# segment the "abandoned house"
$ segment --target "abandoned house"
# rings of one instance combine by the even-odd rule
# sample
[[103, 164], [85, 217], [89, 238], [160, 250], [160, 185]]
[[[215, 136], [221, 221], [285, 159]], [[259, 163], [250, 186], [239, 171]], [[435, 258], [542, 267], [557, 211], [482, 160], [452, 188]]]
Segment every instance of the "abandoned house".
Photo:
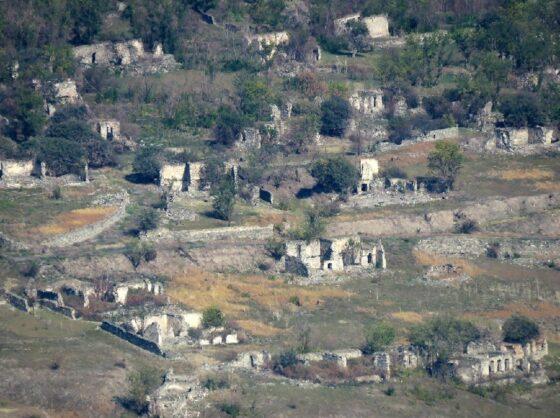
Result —
[[349, 97], [349, 101], [353, 109], [359, 113], [363, 115], [375, 115], [379, 114], [384, 110], [383, 97], [383, 91], [376, 89], [371, 90], [359, 90], [355, 92]]
[[[162, 164], [159, 176], [160, 187], [173, 192], [189, 192], [194, 193], [202, 190], [205, 182], [205, 164], [202, 162], [197, 162], [177, 163], [170, 162]], [[225, 173], [231, 175], [236, 183], [238, 178], [238, 167], [236, 163], [232, 161], [228, 161], [225, 165]]]
[[476, 385], [499, 381], [512, 382], [521, 377], [528, 377], [531, 381], [538, 383], [546, 380], [540, 361], [548, 352], [548, 345], [546, 339], [540, 338], [528, 342], [524, 344], [502, 342], [497, 344], [489, 341], [478, 343], [473, 342], [469, 343], [465, 353], [454, 358], [450, 362], [454, 369], [456, 377], [465, 383]]
[[549, 145], [556, 141], [556, 134], [553, 128], [544, 127], [528, 128], [499, 127], [495, 129], [494, 139], [488, 142], [487, 149], [499, 149], [510, 150], [531, 145], [538, 144]]
[[104, 139], [112, 141], [120, 141], [120, 122], [116, 120], [108, 119], [98, 120], [95, 125], [95, 128], [98, 134]]
[[285, 267], [286, 272], [297, 274], [304, 276], [308, 276], [315, 271], [343, 271], [347, 268], [354, 266], [367, 267], [373, 267], [383, 269], [387, 268], [385, 253], [383, 246], [380, 241], [376, 245], [371, 248], [366, 248], [362, 243], [360, 238], [357, 236], [330, 240], [322, 239], [316, 239], [309, 242], [300, 240], [296, 241], [290, 241], [286, 243]]
[[340, 35], [348, 31], [348, 23], [355, 21], [361, 22], [366, 26], [369, 37], [374, 39], [379, 38], [390, 37], [389, 28], [389, 22], [387, 16], [383, 15], [371, 16], [367, 17], [363, 17], [358, 13], [356, 13], [339, 18], [334, 21], [335, 29], [336, 34]]
[[289, 33], [285, 31], [275, 32], [260, 34], [249, 34], [245, 36], [245, 39], [249, 45], [255, 45], [259, 51], [263, 51], [267, 52], [267, 59], [271, 59], [276, 53], [279, 46], [285, 45], [289, 43], [290, 39]]
[[195, 376], [179, 375], [170, 370], [166, 373], [163, 384], [157, 390], [147, 397], [147, 401], [149, 406], [149, 416], [157, 417], [181, 418], [193, 416], [197, 416], [196, 413], [190, 410], [191, 404], [204, 398], [209, 391], [203, 387]]
[[360, 181], [359, 185], [357, 189], [358, 193], [365, 193], [370, 191], [372, 183], [378, 176], [379, 172], [379, 164], [377, 159], [369, 157], [371, 158], [364, 158], [360, 159]]

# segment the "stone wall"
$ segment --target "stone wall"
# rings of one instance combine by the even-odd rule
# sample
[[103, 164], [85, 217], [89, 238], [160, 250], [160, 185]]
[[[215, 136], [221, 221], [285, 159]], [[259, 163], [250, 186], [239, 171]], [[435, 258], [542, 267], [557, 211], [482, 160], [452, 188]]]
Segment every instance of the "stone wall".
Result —
[[471, 219], [481, 224], [494, 220], [512, 217], [521, 214], [537, 213], [560, 207], [560, 193], [553, 193], [531, 196], [523, 196], [506, 199], [492, 199], [479, 203], [465, 204], [462, 210], [445, 210], [427, 213], [423, 215], [405, 215], [368, 220], [334, 223], [327, 226], [327, 236], [342, 236], [358, 234], [363, 234], [377, 237], [386, 236], [419, 236], [437, 233], [454, 231], [458, 219]]
[[57, 301], [50, 300], [46, 299], [42, 299], [38, 301], [39, 306], [45, 308], [54, 312], [59, 313], [68, 317], [75, 320], [77, 318], [75, 309], [65, 306], [60, 305]]
[[103, 321], [100, 326], [101, 329], [108, 332], [137, 346], [143, 349], [153, 353], [161, 356], [165, 356], [165, 354], [156, 343], [143, 337], [128, 331], [114, 324], [110, 323], [106, 321]]
[[389, 22], [387, 16], [383, 15], [379, 15], [375, 16], [371, 16], [362, 18], [363, 23], [365, 24], [368, 30], [369, 36], [373, 38], [381, 38], [390, 36], [389, 29]]
[[116, 120], [99, 120], [96, 124], [96, 130], [103, 139], [109, 140], [120, 141], [120, 122]]
[[35, 171], [35, 164], [33, 160], [4, 160], [0, 162], [0, 179], [4, 179], [16, 177], [28, 177], [33, 175]]
[[382, 91], [378, 90], [360, 90], [355, 92], [349, 97], [349, 101], [352, 107], [358, 112], [363, 114], [368, 115], [378, 114], [382, 112], [384, 108], [383, 99], [383, 95]]
[[114, 197], [118, 203], [118, 208], [112, 215], [98, 222], [91, 224], [68, 233], [53, 237], [38, 244], [44, 247], [65, 247], [91, 239], [110, 228], [126, 216], [126, 208], [129, 202], [129, 197], [128, 193], [124, 192]]
[[16, 308], [21, 310], [25, 312], [29, 312], [30, 308], [27, 299], [10, 292], [6, 291], [5, 293], [5, 297], [8, 302], [9, 303]]
[[146, 239], [157, 243], [172, 242], [178, 243], [183, 242], [210, 241], [235, 240], [254, 240], [263, 241], [273, 237], [273, 224], [264, 227], [258, 226], [245, 226], [229, 227], [195, 230], [173, 231], [163, 228], [148, 232], [142, 239]]

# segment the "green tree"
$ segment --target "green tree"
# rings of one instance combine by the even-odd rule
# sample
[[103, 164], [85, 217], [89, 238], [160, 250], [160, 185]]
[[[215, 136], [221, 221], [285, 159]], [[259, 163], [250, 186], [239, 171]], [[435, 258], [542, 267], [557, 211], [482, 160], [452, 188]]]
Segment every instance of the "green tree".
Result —
[[518, 128], [525, 127], [535, 127], [546, 123], [546, 115], [536, 95], [525, 93], [518, 93], [501, 96], [498, 108], [503, 113], [505, 122], [509, 126], [513, 126]]
[[291, 127], [290, 133], [286, 142], [286, 147], [288, 152], [303, 153], [308, 151], [310, 145], [314, 143], [315, 137], [319, 133], [320, 123], [319, 116], [312, 113], [295, 120]]
[[506, 320], [502, 328], [503, 338], [506, 342], [525, 344], [531, 340], [537, 338], [540, 334], [539, 326], [532, 320], [524, 316], [518, 315], [514, 315]]
[[59, 176], [72, 173], [75, 174], [81, 174], [86, 161], [86, 156], [84, 151], [80, 145], [74, 141], [62, 138], [46, 137], [44, 138], [39, 138], [31, 145], [36, 151], [37, 157], [40, 161], [45, 162], [50, 174], [55, 176]]
[[255, 121], [260, 120], [268, 120], [270, 117], [270, 104], [272, 101], [272, 93], [267, 85], [265, 80], [258, 77], [241, 77], [236, 82], [238, 96], [240, 101], [239, 108], [243, 114], [251, 120]]
[[315, 162], [311, 167], [310, 174], [316, 179], [317, 183], [316, 187], [321, 191], [326, 192], [334, 192], [345, 195], [349, 193], [356, 185], [359, 175], [358, 170], [347, 160], [343, 157], [333, 157], [322, 159]]
[[216, 140], [224, 145], [229, 146], [233, 145], [238, 139], [243, 129], [246, 125], [246, 120], [244, 116], [230, 107], [222, 106], [218, 111], [216, 123], [214, 129], [214, 133]]
[[143, 233], [157, 228], [157, 226], [159, 219], [159, 214], [155, 209], [151, 208], [146, 208], [139, 213], [137, 220], [137, 225], [138, 231]]
[[202, 324], [204, 328], [217, 327], [222, 327], [225, 323], [225, 317], [222, 311], [216, 306], [211, 306], [203, 311], [202, 320]]
[[320, 238], [323, 234], [325, 230], [326, 226], [324, 218], [320, 209], [318, 208], [308, 208], [305, 213], [304, 219], [300, 226], [295, 230], [293, 234], [295, 238], [305, 240], [309, 242], [314, 239]]
[[136, 153], [132, 166], [133, 166], [133, 171], [138, 180], [149, 183], [150, 182], [156, 182], [159, 177], [159, 172], [161, 167], [160, 156], [160, 150], [154, 147], [145, 147], [140, 149], [140, 151]]
[[381, 351], [394, 342], [396, 334], [394, 327], [386, 323], [381, 322], [375, 324], [369, 328], [366, 334], [366, 342], [362, 349], [363, 353], [368, 355], [378, 351]]
[[148, 405], [147, 396], [160, 385], [163, 381], [161, 372], [154, 368], [144, 367], [131, 373], [127, 376], [128, 386], [128, 394], [125, 400], [125, 406], [140, 415], [147, 413], [148, 409]]
[[232, 176], [228, 175], [223, 175], [212, 185], [210, 193], [213, 199], [212, 206], [216, 217], [226, 221], [230, 221], [232, 217], [235, 205], [236, 189], [235, 182]]
[[449, 189], [453, 189], [455, 181], [464, 162], [465, 158], [458, 144], [446, 141], [438, 141], [435, 146], [435, 150], [428, 155], [428, 166], [430, 170], [445, 180]]
[[348, 124], [348, 121], [351, 115], [351, 110], [349, 102], [340, 96], [333, 96], [321, 104], [321, 134], [340, 137], [343, 136]]
[[411, 330], [409, 334], [409, 340], [412, 345], [424, 351], [428, 354], [431, 362], [446, 360], [451, 354], [458, 352], [463, 352], [469, 342], [478, 340], [480, 337], [480, 332], [472, 322], [443, 316], [430, 319], [427, 323], [415, 326]]

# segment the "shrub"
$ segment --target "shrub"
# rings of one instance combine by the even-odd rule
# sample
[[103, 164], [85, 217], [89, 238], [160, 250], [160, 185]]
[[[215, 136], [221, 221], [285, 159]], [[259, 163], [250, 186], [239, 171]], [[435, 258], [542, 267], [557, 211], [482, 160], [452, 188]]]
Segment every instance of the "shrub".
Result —
[[388, 386], [384, 391], [385, 395], [389, 396], [393, 396], [394, 395], [396, 391], [394, 387], [395, 386]]
[[61, 200], [63, 196], [62, 195], [62, 191], [61, 187], [57, 185], [57, 186], [54, 187], [51, 194], [51, 198], [55, 200]]
[[325, 159], [319, 160], [312, 165], [310, 172], [312, 176], [316, 179], [317, 183], [316, 187], [321, 191], [326, 192], [334, 192], [342, 194], [347, 194], [354, 188], [357, 182], [359, 175], [358, 171], [349, 161], [342, 157], [332, 157]]
[[161, 166], [160, 158], [160, 151], [154, 147], [146, 147], [140, 149], [140, 151], [136, 153], [133, 163], [133, 170], [138, 180], [148, 183], [155, 182], [158, 180]]
[[155, 209], [151, 208], [146, 208], [138, 215], [137, 222], [137, 227], [139, 232], [146, 232], [150, 230], [156, 229], [159, 219], [159, 214]]
[[294, 238], [305, 240], [309, 242], [314, 239], [321, 237], [325, 229], [325, 222], [321, 213], [319, 209], [313, 208], [307, 210], [305, 214], [305, 218], [302, 224], [293, 232]]
[[26, 277], [36, 277], [40, 270], [40, 262], [34, 260], [23, 266], [21, 273]]
[[381, 172], [381, 177], [394, 178], [406, 179], [408, 178], [408, 174], [402, 169], [398, 167], [393, 165], [388, 167]]
[[210, 193], [213, 199], [212, 205], [216, 218], [227, 221], [231, 220], [233, 213], [235, 202], [235, 198], [236, 192], [234, 179], [228, 175], [224, 175], [217, 182], [213, 184]]
[[214, 306], [208, 308], [203, 311], [202, 322], [203, 326], [206, 328], [223, 326], [225, 323], [225, 318], [221, 310], [218, 307]]
[[546, 124], [546, 118], [543, 110], [536, 96], [530, 94], [522, 93], [523, 94], [508, 95], [501, 98], [498, 108], [504, 115], [504, 121], [507, 125], [519, 128], [528, 126], [529, 127], [534, 127]]
[[349, 102], [340, 96], [333, 96], [321, 104], [321, 134], [340, 137], [343, 136], [348, 124], [348, 121], [351, 115], [351, 110]]
[[238, 404], [228, 403], [221, 403], [219, 406], [220, 411], [221, 411], [228, 415], [232, 417], [237, 417], [240, 415], [241, 411], [240, 407]]
[[521, 343], [523, 344], [539, 336], [540, 332], [538, 325], [532, 320], [524, 316], [518, 315], [514, 315], [507, 320], [506, 320], [502, 328], [503, 337], [504, 341], [514, 343]]
[[366, 335], [366, 342], [361, 351], [365, 354], [370, 354], [384, 349], [391, 344], [392, 344], [395, 338], [395, 329], [391, 325], [384, 323], [377, 323], [369, 329]]
[[274, 360], [273, 365], [273, 370], [281, 374], [286, 368], [295, 366], [299, 363], [295, 350], [289, 350], [282, 353]]
[[470, 234], [474, 232], [478, 231], [479, 228], [477, 222], [473, 220], [468, 219], [456, 224], [455, 227], [456, 232], [460, 234]]
[[286, 249], [285, 244], [283, 241], [272, 239], [271, 239], [266, 242], [265, 248], [268, 254], [269, 255], [276, 260], [280, 260], [286, 253]]
[[243, 129], [247, 123], [243, 115], [232, 108], [224, 106], [222, 106], [218, 111], [214, 133], [216, 140], [226, 146], [230, 146], [237, 141]]
[[436, 174], [445, 179], [450, 189], [452, 190], [456, 179], [465, 159], [465, 158], [458, 144], [446, 141], [438, 141], [435, 146], [435, 150], [428, 155], [428, 167]]
[[81, 173], [85, 163], [85, 153], [80, 144], [68, 139], [60, 138], [46, 137], [40, 139], [33, 144], [37, 151], [37, 156], [40, 161], [45, 162], [51, 175], [59, 176], [72, 173], [77, 174]]
[[158, 386], [162, 383], [162, 378], [161, 374], [158, 370], [151, 368], [142, 368], [129, 374], [127, 378], [129, 386], [127, 396], [124, 400], [124, 406], [140, 415], [146, 413], [148, 408], [147, 395], [153, 391]]
[[448, 317], [434, 317], [426, 323], [413, 327], [409, 334], [409, 340], [411, 344], [425, 351], [432, 359], [434, 364], [438, 360], [445, 360], [451, 354], [455, 352], [462, 352], [468, 343], [480, 339], [480, 332], [472, 322]]
[[290, 303], [296, 306], [301, 306], [301, 302], [298, 296], [296, 295], [289, 297], [289, 303]]
[[496, 242], [489, 244], [489, 245], [486, 250], [486, 255], [488, 258], [492, 258], [496, 259], [499, 257], [500, 247], [500, 243]]
[[229, 383], [226, 379], [219, 377], [210, 377], [212, 376], [208, 377], [202, 382], [202, 386], [207, 389], [211, 391], [221, 389], [227, 388], [229, 387]]

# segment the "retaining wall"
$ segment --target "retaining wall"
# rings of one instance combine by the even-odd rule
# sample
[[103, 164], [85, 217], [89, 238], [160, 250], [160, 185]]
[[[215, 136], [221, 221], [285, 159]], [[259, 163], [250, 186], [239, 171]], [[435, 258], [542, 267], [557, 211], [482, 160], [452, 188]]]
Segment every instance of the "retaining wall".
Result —
[[421, 215], [406, 215], [367, 220], [333, 223], [327, 226], [327, 236], [331, 237], [352, 235], [357, 233], [379, 237], [388, 236], [420, 236], [453, 231], [457, 222], [467, 219], [473, 220], [481, 224], [491, 221], [525, 214], [536, 213], [560, 207], [560, 192], [531, 196], [523, 196], [506, 199], [494, 199], [483, 202], [464, 205], [462, 209], [431, 212]]
[[106, 321], [103, 321], [100, 326], [101, 329], [108, 332], [137, 346], [143, 349], [153, 353], [161, 356], [165, 356], [165, 354], [156, 343], [143, 337], [136, 334], [130, 332], [116, 325]]
[[25, 312], [30, 312], [30, 308], [27, 299], [10, 292], [5, 292], [5, 297], [8, 302], [9, 303], [16, 308], [21, 310]]
[[181, 242], [211, 241], [234, 240], [239, 240], [243, 239], [250, 240], [265, 240], [273, 237], [273, 224], [264, 227], [256, 226], [250, 226], [228, 227], [198, 230], [182, 231], [173, 231], [162, 228], [147, 233], [143, 238], [155, 242], [164, 242], [168, 241]]

